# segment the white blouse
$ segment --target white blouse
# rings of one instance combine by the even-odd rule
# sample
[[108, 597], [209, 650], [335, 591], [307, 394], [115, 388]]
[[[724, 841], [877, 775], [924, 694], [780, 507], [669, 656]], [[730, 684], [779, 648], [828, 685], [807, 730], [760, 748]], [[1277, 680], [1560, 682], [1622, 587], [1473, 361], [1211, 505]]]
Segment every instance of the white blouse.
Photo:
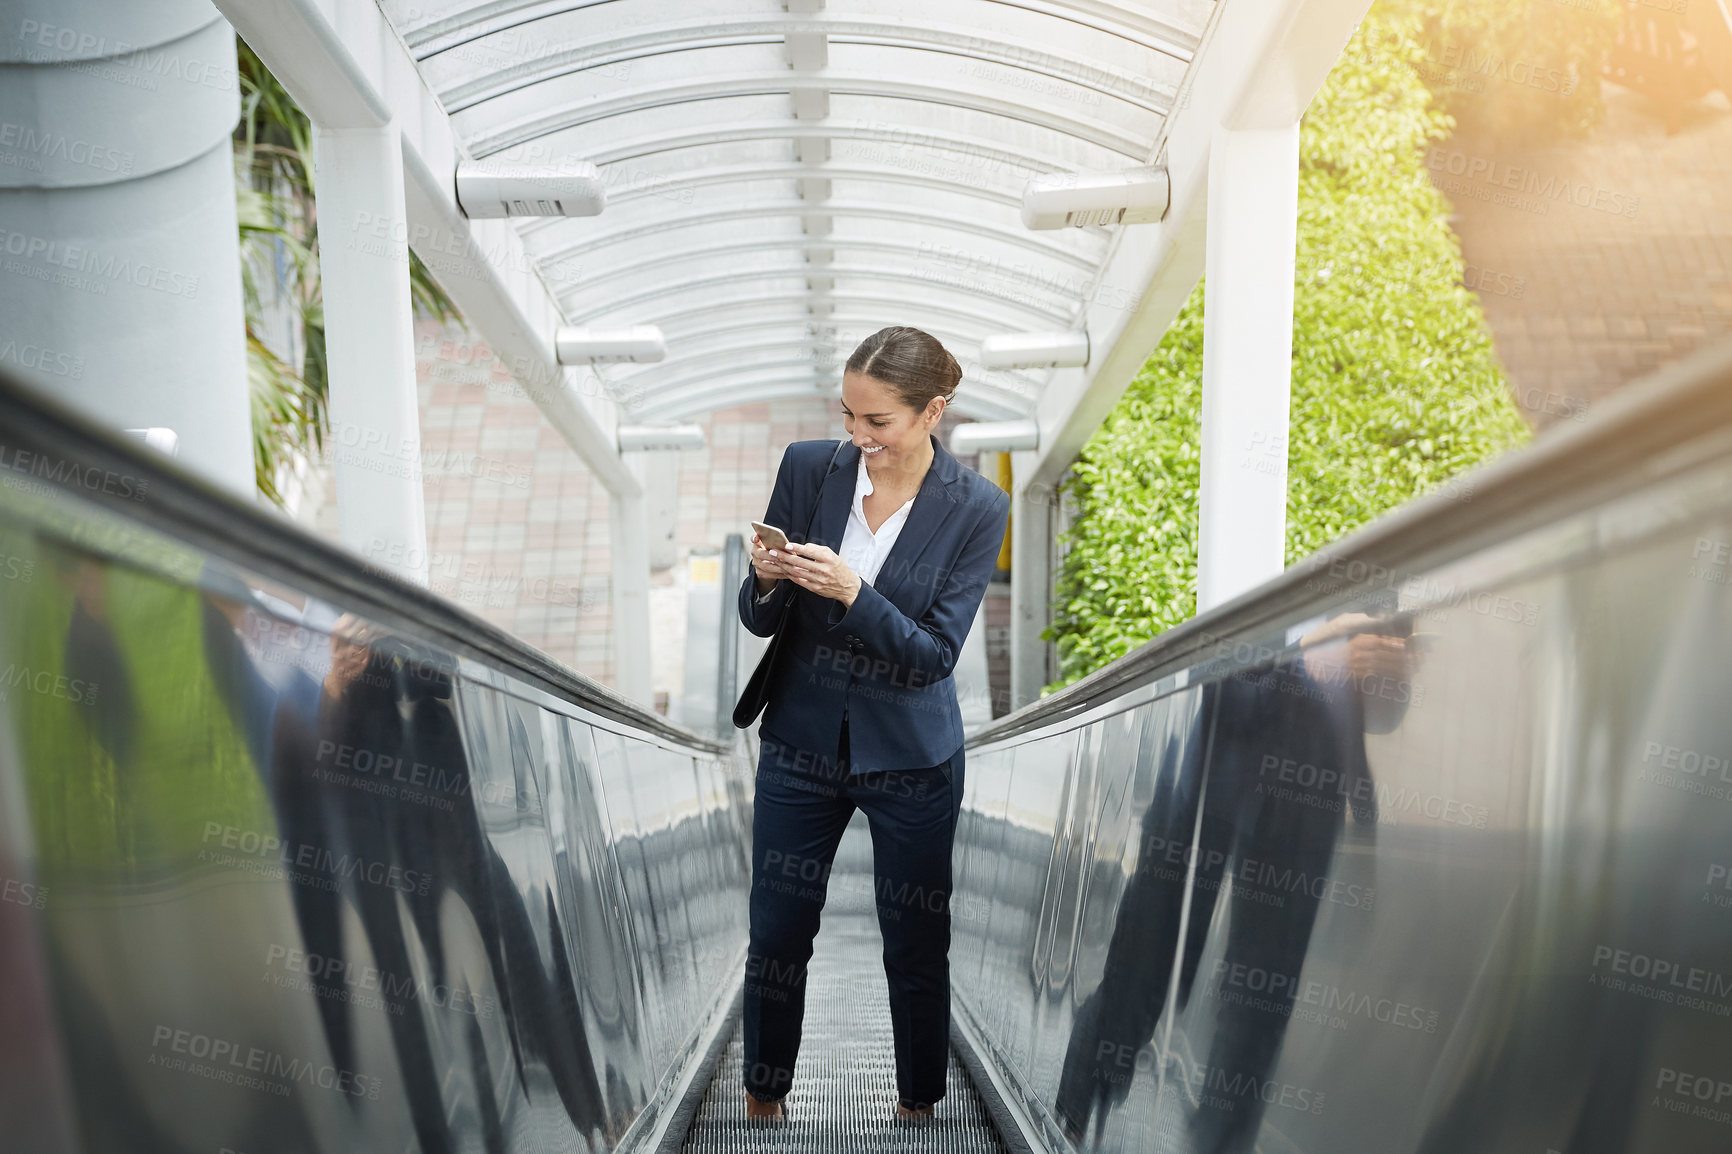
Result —
[[866, 583], [874, 583], [884, 561], [900, 534], [909, 516], [914, 499], [912, 497], [883, 522], [875, 534], [870, 529], [863, 507], [864, 498], [875, 491], [866, 464], [866, 456], [862, 454], [859, 460], [856, 487], [850, 516], [846, 525], [839, 554], [846, 564]]
[[[864, 499], [875, 490], [866, 466], [866, 458], [863, 453], [859, 459], [855, 491], [850, 515], [845, 528], [838, 556], [866, 583], [873, 583], [906, 522], [914, 501], [912, 497], [886, 519], [875, 534], [870, 528], [863, 507]], [[760, 602], [767, 601], [776, 591], [772, 589], [756, 598]]]

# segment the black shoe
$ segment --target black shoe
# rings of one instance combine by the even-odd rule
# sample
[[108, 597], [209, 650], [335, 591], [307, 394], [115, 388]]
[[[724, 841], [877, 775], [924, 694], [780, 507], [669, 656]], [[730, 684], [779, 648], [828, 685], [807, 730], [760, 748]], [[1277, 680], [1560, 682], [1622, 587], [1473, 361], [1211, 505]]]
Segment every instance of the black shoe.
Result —
[[757, 1099], [748, 1090], [746, 1094], [747, 1102], [747, 1122], [775, 1122], [786, 1121], [788, 1116], [784, 1100], [761, 1101]]

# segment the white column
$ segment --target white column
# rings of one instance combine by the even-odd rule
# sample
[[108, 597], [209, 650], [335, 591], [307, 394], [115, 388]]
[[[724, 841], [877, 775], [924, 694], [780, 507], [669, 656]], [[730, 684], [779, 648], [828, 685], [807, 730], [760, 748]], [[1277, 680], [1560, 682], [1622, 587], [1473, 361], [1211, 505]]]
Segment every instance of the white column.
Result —
[[653, 707], [650, 619], [648, 590], [650, 571], [648, 520], [645, 496], [623, 496], [610, 493], [611, 602], [614, 650], [614, 690], [646, 707]]
[[395, 125], [315, 130], [316, 189], [329, 382], [330, 440], [341, 541], [375, 564], [425, 586], [428, 569], [418, 401], [415, 374], [401, 139]]
[[[686, 566], [687, 582], [683, 608], [685, 619], [684, 670], [679, 692], [672, 695], [679, 702], [677, 710], [670, 701], [669, 715], [696, 732], [716, 735], [720, 717], [718, 696], [722, 653], [728, 649], [723, 642], [724, 631], [738, 630], [736, 603], [727, 595], [738, 591], [737, 583], [729, 590], [724, 579], [724, 553], [719, 550], [698, 548], [689, 555]], [[658, 640], [665, 646], [669, 640], [664, 636]]]
[[249, 499], [255, 491], [231, 134], [239, 113], [234, 33], [207, 0], [10, 0], [0, 8], [0, 366], [111, 428], [172, 428], [180, 464]]
[[1199, 613], [1240, 594], [1283, 571], [1298, 173], [1298, 125], [1268, 130], [1215, 130], [1208, 173], [1198, 598]]
[[983, 597], [972, 625], [966, 636], [953, 671], [954, 683], [965, 731], [976, 729], [992, 720], [992, 700], [985, 635], [986, 631], [987, 598]]
[[1030, 484], [1023, 479], [1032, 475], [1037, 452], [1012, 452], [1013, 482], [1011, 521], [1011, 608], [1009, 628], [1011, 711], [1018, 709], [1038, 699], [1042, 688], [1053, 676], [1048, 667], [1049, 644], [1039, 636], [1051, 622], [1049, 607], [1051, 582], [1050, 564], [1052, 487], [1043, 483]]
[[643, 490], [649, 564], [653, 570], [667, 570], [679, 560], [677, 529], [679, 494], [679, 468], [681, 453], [677, 450], [646, 450], [620, 454], [624, 457], [640, 459], [641, 467], [633, 470]]

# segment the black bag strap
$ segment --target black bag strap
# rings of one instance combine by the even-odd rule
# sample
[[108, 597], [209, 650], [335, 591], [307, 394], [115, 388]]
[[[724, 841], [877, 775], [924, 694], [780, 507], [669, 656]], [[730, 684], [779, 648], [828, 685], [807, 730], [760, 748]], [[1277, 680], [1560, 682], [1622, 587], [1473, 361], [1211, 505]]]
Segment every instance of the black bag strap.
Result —
[[805, 538], [809, 541], [812, 526], [815, 522], [815, 517], [821, 504], [823, 486], [829, 475], [835, 471], [836, 463], [843, 445], [847, 443], [846, 438], [837, 442], [836, 446], [825, 472], [821, 478], [816, 492], [814, 496], [814, 502], [805, 532]]
[[[841, 448], [848, 442], [845, 438], [837, 442], [835, 449], [814, 495], [814, 501], [803, 536], [802, 543], [809, 543], [811, 531], [821, 504], [823, 486], [829, 475], [834, 472]], [[781, 630], [782, 623], [795, 596], [791, 593], [783, 602], [782, 616], [778, 619], [777, 632]]]

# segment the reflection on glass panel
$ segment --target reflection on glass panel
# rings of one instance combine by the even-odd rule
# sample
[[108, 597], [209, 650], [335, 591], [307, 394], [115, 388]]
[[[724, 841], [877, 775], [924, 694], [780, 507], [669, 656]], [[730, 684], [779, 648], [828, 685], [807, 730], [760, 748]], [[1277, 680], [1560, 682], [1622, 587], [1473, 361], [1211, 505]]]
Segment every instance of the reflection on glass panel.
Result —
[[[7, 1053], [59, 1053], [26, 1083], [8, 1082], [6, 1117], [27, 1116], [20, 1150], [56, 1151], [75, 1128], [85, 1150], [444, 1151], [505, 1148], [511, 1135], [538, 1133], [562, 1149], [607, 1150], [637, 1121], [684, 1058], [692, 1030], [727, 987], [728, 966], [697, 967], [686, 905], [699, 885], [729, 909], [743, 904], [747, 788], [739, 759], [620, 735], [507, 668], [467, 669], [449, 649], [146, 526], [45, 485], [0, 489], [0, 750], [0, 978], [37, 1006]], [[735, 958], [744, 947], [738, 919], [704, 926], [709, 949]]]
[[1391, 580], [1387, 587], [1286, 624], [1286, 644], [1222, 642], [1171, 688], [1113, 716], [1034, 730], [982, 751], [960, 838], [967, 869], [957, 903], [991, 902], [984, 966], [960, 971], [959, 1001], [988, 1046], [1009, 1056], [1029, 1108], [1077, 1148], [1193, 1152], [1308, 1149], [1625, 1151], [1718, 1149], [1725, 1118], [1709, 1100], [1722, 1082], [1732, 1002], [1732, 901], [1726, 863], [1732, 787], [1725, 648], [1732, 621], [1724, 566], [1705, 563], [1731, 535], [1721, 463], [1531, 534], [1516, 548]]

